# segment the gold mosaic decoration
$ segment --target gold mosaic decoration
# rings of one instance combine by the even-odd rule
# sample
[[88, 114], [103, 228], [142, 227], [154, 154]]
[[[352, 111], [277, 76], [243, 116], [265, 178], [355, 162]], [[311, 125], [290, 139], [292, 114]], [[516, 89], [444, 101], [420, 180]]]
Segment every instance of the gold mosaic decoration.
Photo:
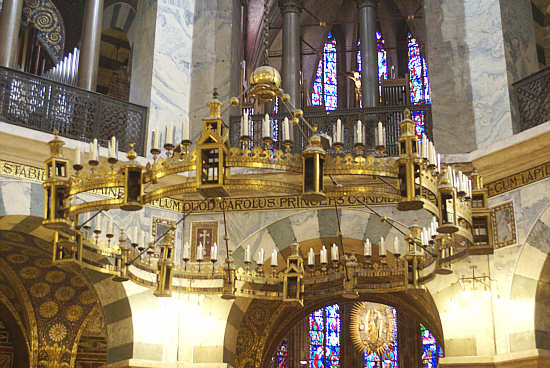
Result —
[[65, 280], [65, 274], [64, 272], [55, 270], [56, 271], [51, 271], [46, 274], [46, 280], [50, 283], [59, 283]]
[[64, 302], [70, 300], [75, 294], [76, 293], [74, 289], [70, 287], [66, 286], [63, 286], [58, 289], [55, 293], [55, 297], [57, 301]]
[[63, 340], [67, 335], [67, 329], [63, 324], [59, 323], [55, 323], [50, 327], [49, 332], [49, 336], [51, 340], [55, 342], [59, 342]]
[[80, 296], [80, 302], [85, 305], [88, 305], [94, 303], [96, 299], [94, 292], [90, 290], [85, 290]]
[[41, 298], [45, 296], [50, 293], [50, 288], [49, 284], [42, 282], [38, 282], [40, 283], [36, 283], [31, 286], [30, 291], [31, 295], [36, 298]]
[[29, 258], [25, 255], [21, 254], [10, 254], [7, 258], [9, 262], [13, 263], [14, 264], [22, 264], [28, 261]]
[[78, 276], [75, 276], [71, 278], [70, 282], [73, 287], [79, 288], [85, 286], [85, 282], [82, 277]]
[[50, 259], [48, 258], [39, 258], [35, 260], [34, 263], [37, 267], [44, 268], [52, 266], [52, 263]]
[[40, 315], [44, 318], [51, 318], [55, 316], [58, 312], [59, 311], [59, 307], [56, 302], [50, 300], [45, 302], [40, 305], [39, 310]]
[[19, 274], [21, 278], [29, 280], [29, 279], [33, 279], [37, 278], [40, 274], [40, 270], [38, 268], [31, 266], [27, 266], [29, 267], [25, 267], [20, 270]]
[[68, 306], [65, 316], [67, 320], [72, 322], [76, 321], [81, 317], [83, 310], [81, 306], [79, 305], [73, 305], [69, 307]]
[[62, 57], [64, 48], [65, 36], [64, 24], [60, 13], [51, 0], [24, 0], [23, 15], [23, 21], [27, 24], [30, 22], [34, 24], [38, 31], [38, 37], [49, 49], [53, 57], [55, 57], [58, 61]]

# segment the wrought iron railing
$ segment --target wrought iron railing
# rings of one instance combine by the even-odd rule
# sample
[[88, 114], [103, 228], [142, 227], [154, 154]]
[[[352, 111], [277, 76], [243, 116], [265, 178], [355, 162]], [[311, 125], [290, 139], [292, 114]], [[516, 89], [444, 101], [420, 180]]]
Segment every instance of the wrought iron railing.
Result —
[[523, 79], [513, 84], [517, 106], [519, 111], [519, 124], [515, 124], [515, 133], [519, 132], [541, 124], [550, 120], [550, 68], [546, 68]]
[[[399, 106], [382, 106], [373, 108], [357, 109], [341, 109], [329, 111], [320, 110], [304, 112], [304, 118], [310, 123], [318, 126], [319, 131], [332, 137], [337, 119], [341, 119], [343, 125], [344, 143], [344, 152], [352, 152], [354, 145], [354, 132], [356, 121], [360, 120], [365, 123], [365, 146], [368, 151], [374, 149], [374, 129], [378, 122], [382, 122], [386, 129], [386, 141], [387, 153], [392, 156], [397, 155], [397, 141], [399, 137], [399, 123], [403, 118], [403, 112], [406, 107], [411, 111], [414, 119], [420, 119], [420, 115], [423, 115], [424, 128], [428, 137], [432, 139], [432, 122], [431, 105]], [[262, 145], [262, 122], [265, 115], [251, 115], [249, 119], [249, 131], [254, 145]], [[307, 144], [311, 131], [301, 122], [299, 128], [294, 130], [294, 151], [300, 152]], [[238, 145], [240, 134], [240, 117], [233, 115], [230, 119], [230, 135], [232, 147]], [[286, 114], [283, 113], [269, 116], [276, 121], [276, 131], [281, 135], [282, 129], [282, 122]], [[281, 139], [275, 134], [276, 139], [274, 143], [275, 148], [282, 149]]]
[[61, 136], [86, 141], [96, 138], [100, 141], [106, 141], [112, 136], [116, 136], [119, 141], [119, 146], [122, 151], [127, 151], [130, 142], [136, 142], [136, 152], [143, 156], [145, 149], [147, 108], [103, 95], [62, 84], [22, 72], [0, 67], [0, 120], [28, 128], [48, 132], [58, 131]]

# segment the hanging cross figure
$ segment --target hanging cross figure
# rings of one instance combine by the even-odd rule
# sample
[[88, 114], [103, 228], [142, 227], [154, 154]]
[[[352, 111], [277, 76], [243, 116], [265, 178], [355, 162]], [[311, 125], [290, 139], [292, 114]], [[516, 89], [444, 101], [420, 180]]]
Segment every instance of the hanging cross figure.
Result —
[[210, 246], [210, 231], [207, 229], [200, 229], [198, 232], [198, 236], [200, 240], [204, 245], [206, 248], [206, 246]]

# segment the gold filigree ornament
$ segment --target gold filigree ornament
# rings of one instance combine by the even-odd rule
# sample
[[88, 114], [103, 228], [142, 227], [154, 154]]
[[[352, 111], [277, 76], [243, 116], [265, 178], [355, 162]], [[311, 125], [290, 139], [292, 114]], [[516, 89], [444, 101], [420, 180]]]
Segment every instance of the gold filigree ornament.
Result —
[[19, 276], [20, 274], [21, 278], [26, 279], [28, 280], [37, 278], [40, 274], [40, 270], [38, 268], [31, 266], [30, 266], [22, 268], [19, 272]]
[[57, 342], [64, 340], [67, 335], [67, 328], [62, 323], [56, 322], [58, 323], [55, 323], [50, 327], [48, 335], [52, 341]]
[[83, 312], [83, 308], [79, 305], [73, 305], [69, 307], [68, 306], [65, 316], [68, 321], [73, 322], [79, 320]]
[[71, 351], [65, 347], [55, 343], [52, 345], [47, 345], [39, 350], [46, 353], [48, 359], [41, 359], [38, 363], [38, 367], [57, 368], [70, 368], [69, 362], [63, 361], [63, 357], [68, 355], [70, 358]]
[[48, 319], [53, 317], [57, 314], [59, 310], [59, 305], [55, 302], [50, 300], [45, 302], [40, 305], [39, 310], [40, 315], [44, 318]]
[[45, 296], [50, 292], [50, 285], [44, 282], [39, 282], [34, 284], [30, 287], [30, 292], [33, 297], [37, 298], [41, 298]]
[[66, 286], [62, 287], [60, 287], [55, 293], [55, 297], [58, 301], [63, 302], [70, 300], [75, 294], [75, 290], [73, 288]]
[[351, 316], [351, 338], [356, 348], [360, 351], [364, 351], [381, 354], [385, 351], [393, 348], [395, 332], [396, 332], [396, 321], [391, 307], [376, 303], [364, 302], [359, 302], [354, 304]]
[[46, 274], [46, 281], [48, 281], [50, 283], [59, 283], [65, 280], [65, 273], [61, 271], [55, 270], [56, 271], [51, 271]]

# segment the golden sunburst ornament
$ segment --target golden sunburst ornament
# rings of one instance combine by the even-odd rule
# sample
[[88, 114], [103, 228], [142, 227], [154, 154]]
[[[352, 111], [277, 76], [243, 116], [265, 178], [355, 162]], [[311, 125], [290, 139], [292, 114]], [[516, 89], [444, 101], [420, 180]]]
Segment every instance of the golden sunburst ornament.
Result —
[[381, 354], [388, 349], [392, 349], [395, 341], [396, 323], [396, 319], [393, 308], [382, 304], [367, 302], [359, 302], [354, 304], [351, 316], [351, 337], [354, 344], [359, 351], [367, 350], [370, 353], [377, 353]]

